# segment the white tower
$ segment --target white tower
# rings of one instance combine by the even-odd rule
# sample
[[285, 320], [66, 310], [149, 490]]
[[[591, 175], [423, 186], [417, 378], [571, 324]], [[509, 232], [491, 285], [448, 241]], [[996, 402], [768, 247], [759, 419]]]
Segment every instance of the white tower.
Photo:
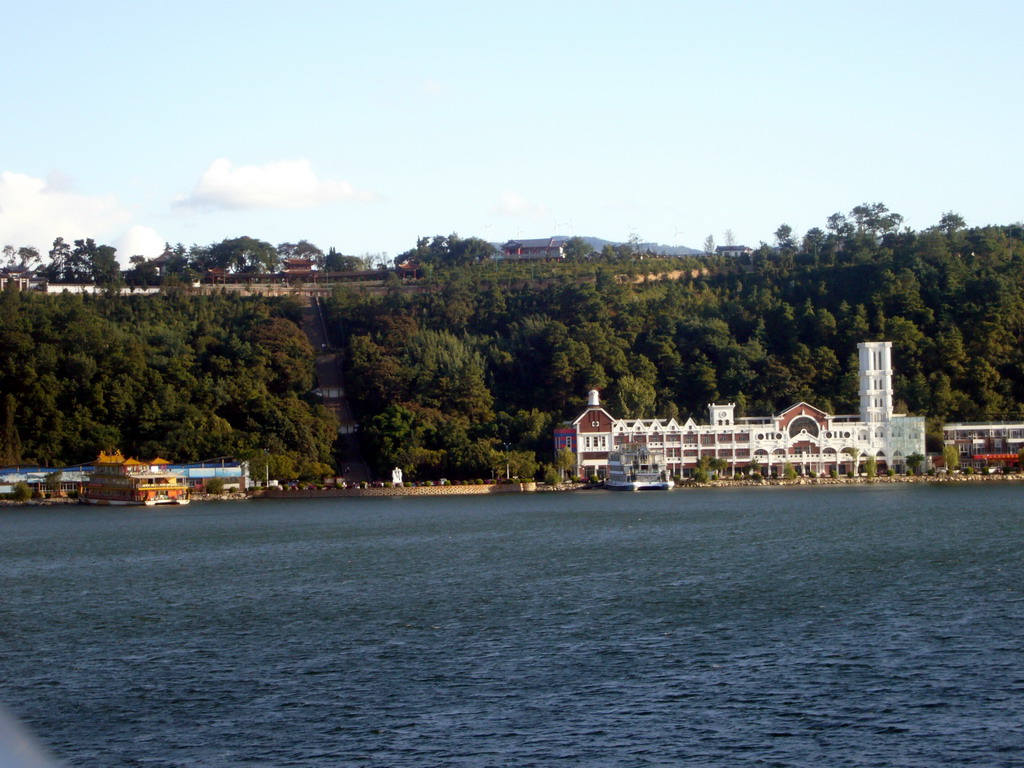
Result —
[[712, 425], [717, 426], [733, 426], [734, 420], [735, 403], [721, 404], [712, 403], [708, 405], [709, 411], [709, 420]]
[[860, 417], [863, 422], [890, 422], [893, 412], [891, 351], [891, 342], [865, 342], [858, 344], [859, 356], [860, 391]]

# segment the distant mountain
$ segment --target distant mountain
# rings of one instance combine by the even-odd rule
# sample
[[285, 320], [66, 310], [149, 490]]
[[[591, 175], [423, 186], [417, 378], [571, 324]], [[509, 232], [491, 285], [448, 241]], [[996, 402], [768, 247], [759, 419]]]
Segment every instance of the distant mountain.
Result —
[[[678, 256], [699, 255], [704, 254], [702, 250], [695, 249], [684, 246], [673, 246], [650, 242], [641, 242], [637, 244], [641, 250], [648, 251], [656, 254], [668, 256]], [[589, 237], [580, 238], [590, 244], [595, 250], [600, 251], [606, 245], [618, 246], [624, 244], [623, 242], [609, 241], [599, 238]]]
[[[702, 250], [690, 248], [685, 246], [672, 246], [650, 242], [642, 242], [637, 244], [641, 250], [665, 256], [679, 256], [699, 255], [704, 254]], [[625, 244], [620, 241], [611, 241], [600, 238], [587, 236], [582, 236], [579, 238], [589, 244], [596, 251], [600, 252], [606, 245], [619, 246]], [[555, 235], [550, 238], [556, 241], [564, 241], [572, 239], [568, 236], [561, 236]], [[504, 243], [492, 243], [496, 248], [500, 248]]]

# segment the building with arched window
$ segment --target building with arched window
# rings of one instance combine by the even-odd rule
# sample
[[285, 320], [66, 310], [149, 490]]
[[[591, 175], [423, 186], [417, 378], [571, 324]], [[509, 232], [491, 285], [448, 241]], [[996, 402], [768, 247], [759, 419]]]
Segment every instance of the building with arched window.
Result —
[[591, 391], [586, 409], [572, 422], [555, 431], [557, 447], [570, 447], [577, 455], [577, 474], [605, 476], [607, 472], [608, 452], [627, 443], [644, 443], [650, 452], [663, 457], [665, 466], [675, 475], [690, 477], [702, 459], [718, 459], [717, 465], [727, 465], [726, 475], [753, 468], [765, 474], [780, 475], [787, 463], [800, 473], [861, 472], [869, 458], [874, 458], [879, 470], [905, 471], [907, 456], [925, 453], [925, 418], [893, 413], [891, 342], [867, 342], [859, 344], [860, 413], [852, 415], [832, 415], [806, 402], [795, 403], [777, 414], [759, 417], [735, 417], [735, 403], [709, 403], [707, 423], [699, 424], [693, 420], [616, 418], [601, 406], [598, 391]]

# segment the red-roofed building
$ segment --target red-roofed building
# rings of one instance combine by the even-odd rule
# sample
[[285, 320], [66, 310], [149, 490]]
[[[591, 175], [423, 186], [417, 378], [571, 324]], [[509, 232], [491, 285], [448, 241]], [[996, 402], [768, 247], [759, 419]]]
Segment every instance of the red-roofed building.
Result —
[[511, 260], [561, 260], [565, 258], [565, 239], [557, 237], [550, 238], [515, 240], [511, 240], [501, 246], [501, 258]]

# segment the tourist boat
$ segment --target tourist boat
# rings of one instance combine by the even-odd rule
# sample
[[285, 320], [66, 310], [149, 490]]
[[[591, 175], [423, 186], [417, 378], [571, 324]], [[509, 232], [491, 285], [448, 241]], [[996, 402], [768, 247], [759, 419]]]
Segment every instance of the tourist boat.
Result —
[[101, 452], [95, 464], [82, 498], [87, 503], [101, 505], [144, 505], [149, 506], [171, 504], [183, 505], [189, 503], [189, 489], [182, 477], [167, 470], [170, 462], [158, 458], [149, 463], [130, 458], [125, 458], [119, 450], [113, 453]]
[[675, 487], [667, 469], [664, 455], [650, 450], [645, 444], [626, 444], [608, 454], [608, 475], [604, 484], [608, 489], [633, 491], [642, 490], [669, 490]]

